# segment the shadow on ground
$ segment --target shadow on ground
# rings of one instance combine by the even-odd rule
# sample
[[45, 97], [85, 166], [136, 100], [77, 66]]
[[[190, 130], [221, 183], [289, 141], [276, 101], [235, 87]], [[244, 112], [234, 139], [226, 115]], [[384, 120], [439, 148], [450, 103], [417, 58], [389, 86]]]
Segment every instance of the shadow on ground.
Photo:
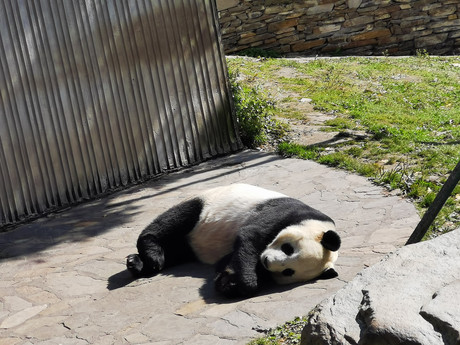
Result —
[[[188, 186], [220, 178], [226, 175], [232, 174], [244, 169], [262, 165], [275, 160], [279, 161], [280, 157], [272, 154], [266, 154], [264, 159], [260, 160], [260, 155], [254, 155], [247, 151], [227, 158], [223, 163], [221, 159], [214, 159], [207, 162], [207, 164], [186, 168], [178, 172], [156, 177], [147, 182], [133, 186], [98, 199], [85, 202], [48, 215], [17, 227], [9, 231], [0, 233], [0, 260], [17, 257], [31, 255], [45, 250], [61, 243], [82, 242], [94, 237], [131, 222], [134, 216], [142, 212], [141, 204], [162, 195], [176, 191]], [[191, 174], [204, 177], [179, 185], [181, 179], [188, 178]], [[209, 174], [224, 167], [225, 171], [219, 174]], [[142, 190], [151, 189], [148, 193], [138, 193]], [[259, 160], [255, 163], [250, 162], [254, 160]], [[173, 187], [169, 187], [170, 183]]]
[[[161, 273], [162, 275], [178, 277], [191, 277], [203, 279], [204, 283], [199, 290], [200, 295], [206, 303], [210, 304], [213, 303], [232, 303], [236, 301], [246, 299], [244, 298], [237, 298], [229, 299], [222, 296], [217, 293], [214, 288], [214, 278], [215, 274], [214, 267], [211, 265], [202, 264], [198, 262], [190, 262], [166, 269]], [[141, 278], [137, 279], [132, 276], [129, 271], [124, 270], [109, 277], [107, 287], [108, 290], [114, 290], [125, 287], [131, 284], [135, 284], [139, 285], [144, 284], [152, 284], [152, 287], [156, 282], [151, 280], [153, 278]], [[275, 293], [280, 293], [291, 289], [301, 285], [309, 284], [313, 284], [315, 281], [285, 285], [278, 285], [273, 281], [269, 281], [263, 282], [257, 296], [269, 295]]]

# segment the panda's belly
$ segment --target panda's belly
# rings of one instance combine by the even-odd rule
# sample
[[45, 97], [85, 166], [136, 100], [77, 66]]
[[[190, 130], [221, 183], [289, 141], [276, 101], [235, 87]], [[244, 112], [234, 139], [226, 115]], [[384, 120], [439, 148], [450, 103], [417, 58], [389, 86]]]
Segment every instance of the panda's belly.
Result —
[[199, 221], [193, 230], [189, 233], [189, 243], [198, 259], [204, 263], [213, 264], [233, 250], [233, 246], [239, 230], [257, 205], [268, 200], [276, 198], [285, 197], [283, 194], [244, 184], [235, 184], [229, 186], [219, 187], [206, 191], [201, 196], [204, 204]]
[[233, 245], [242, 222], [234, 221], [228, 221], [224, 222], [220, 221], [218, 222], [211, 222], [199, 223], [189, 235], [189, 243], [198, 259], [203, 263], [214, 264], [223, 257], [228, 254], [233, 250]]

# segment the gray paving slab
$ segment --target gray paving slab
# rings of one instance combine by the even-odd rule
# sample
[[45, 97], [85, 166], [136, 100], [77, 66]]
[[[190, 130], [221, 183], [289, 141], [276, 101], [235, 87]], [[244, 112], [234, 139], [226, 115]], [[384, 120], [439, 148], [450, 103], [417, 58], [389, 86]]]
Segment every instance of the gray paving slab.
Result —
[[[365, 178], [303, 160], [282, 158], [275, 155], [251, 151], [213, 160], [66, 210], [21, 226], [13, 231], [0, 234], [0, 344], [244, 344], [264, 330], [308, 313], [315, 305], [338, 290], [364, 268], [377, 262], [386, 254], [403, 245], [419, 221], [415, 207], [408, 201], [388, 193]], [[300, 199], [327, 214], [335, 220], [343, 241], [337, 265], [340, 276], [336, 279], [285, 287], [274, 287], [248, 300], [229, 301], [216, 296], [212, 288], [213, 268], [199, 263], [191, 263], [172, 268], [152, 278], [133, 281], [125, 269], [125, 257], [134, 252], [137, 236], [153, 218], [174, 204], [203, 189], [238, 182], [244, 182], [275, 190]]]

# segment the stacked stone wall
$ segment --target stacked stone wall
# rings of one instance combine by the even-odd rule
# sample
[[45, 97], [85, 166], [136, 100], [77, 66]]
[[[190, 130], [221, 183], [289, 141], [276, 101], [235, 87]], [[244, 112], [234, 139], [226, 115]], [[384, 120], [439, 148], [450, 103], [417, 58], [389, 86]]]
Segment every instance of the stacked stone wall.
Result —
[[425, 51], [430, 54], [455, 54], [460, 52], [460, 0], [272, 0], [217, 0], [223, 42], [226, 53], [232, 53], [250, 48], [259, 48], [285, 53], [297, 53], [305, 55], [412, 55], [419, 51]]

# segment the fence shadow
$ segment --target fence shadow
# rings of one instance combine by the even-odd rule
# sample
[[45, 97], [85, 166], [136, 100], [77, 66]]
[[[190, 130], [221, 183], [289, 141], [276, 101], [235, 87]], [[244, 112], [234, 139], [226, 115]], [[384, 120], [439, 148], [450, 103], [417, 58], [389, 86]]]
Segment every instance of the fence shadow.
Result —
[[[132, 186], [96, 200], [88, 201], [19, 226], [11, 231], [0, 233], [0, 260], [30, 255], [44, 251], [51, 247], [64, 243], [82, 242], [121, 227], [131, 222], [141, 211], [138, 205], [139, 201], [146, 201], [194, 185], [217, 179], [227, 175], [236, 174], [245, 169], [252, 168], [281, 158], [275, 155], [245, 151], [229, 156], [210, 160], [202, 164], [196, 165], [180, 171], [155, 178], [142, 184]], [[153, 193], [136, 198], [128, 197], [148, 188], [152, 188]], [[190, 175], [194, 178], [189, 180]]]

